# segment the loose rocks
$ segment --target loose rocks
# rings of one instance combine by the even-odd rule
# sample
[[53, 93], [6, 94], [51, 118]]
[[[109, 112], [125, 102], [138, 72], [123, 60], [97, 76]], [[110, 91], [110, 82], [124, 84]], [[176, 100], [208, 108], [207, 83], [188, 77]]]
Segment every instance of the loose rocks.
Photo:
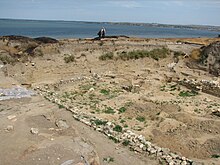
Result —
[[32, 134], [38, 134], [39, 132], [40, 131], [36, 128], [31, 128], [30, 131]]
[[61, 129], [68, 129], [69, 128], [69, 124], [68, 126], [65, 120], [59, 120], [55, 122], [56, 126]]

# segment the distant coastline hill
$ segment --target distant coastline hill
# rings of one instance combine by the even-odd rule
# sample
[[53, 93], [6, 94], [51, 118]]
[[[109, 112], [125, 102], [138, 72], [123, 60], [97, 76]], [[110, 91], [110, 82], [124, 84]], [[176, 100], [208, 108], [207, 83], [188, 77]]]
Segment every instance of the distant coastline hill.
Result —
[[220, 26], [204, 25], [179, 25], [169, 24], [151, 23], [141, 23], [123, 22], [100, 22], [82, 21], [74, 21], [56, 20], [39, 20], [21, 19], [12, 19], [0, 18], [0, 22], [2, 20], [8, 20], [13, 21], [11, 20], [18, 21], [20, 20], [25, 21], [48, 21], [55, 22], [59, 21], [68, 22], [80, 22], [87, 23], [104, 24], [121, 25], [139, 26], [153, 27], [168, 28], [172, 28], [187, 29], [204, 30], [215, 31], [220, 32]]
[[115, 24], [128, 25], [139, 26], [154, 27], [168, 28], [172, 28], [187, 29], [203, 30], [218, 31], [220, 32], [220, 26], [203, 25], [179, 25], [167, 24], [151, 23], [137, 23], [121, 22], [122, 23], [118, 22], [108, 22], [111, 24]]

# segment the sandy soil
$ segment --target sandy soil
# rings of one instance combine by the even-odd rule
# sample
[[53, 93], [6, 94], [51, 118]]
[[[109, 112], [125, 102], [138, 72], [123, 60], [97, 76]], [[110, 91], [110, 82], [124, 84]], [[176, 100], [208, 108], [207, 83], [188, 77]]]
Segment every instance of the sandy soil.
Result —
[[[44, 56], [32, 58], [31, 62], [23, 63], [19, 62], [14, 65], [5, 65], [0, 72], [0, 88], [9, 88], [16, 85], [22, 85], [29, 88], [46, 87], [65, 103], [78, 107], [81, 111], [119, 124], [145, 136], [147, 140], [160, 146], [168, 148], [172, 151], [189, 158], [207, 164], [220, 164], [220, 159], [211, 157], [220, 154], [220, 122], [219, 117], [211, 115], [211, 111], [220, 109], [220, 98], [200, 92], [197, 96], [185, 97], [178, 96], [181, 91], [187, 91], [185, 87], [177, 84], [174, 80], [178, 79], [219, 80], [219, 78], [213, 76], [204, 71], [187, 68], [186, 63], [191, 59], [180, 57], [173, 71], [166, 66], [174, 61], [172, 53], [166, 58], [158, 61], [148, 58], [127, 61], [119, 60], [112, 60], [100, 61], [98, 56], [108, 52], [116, 52], [139, 50], [151, 50], [157, 48], [167, 47], [174, 51], [181, 51], [189, 55], [191, 51], [216, 40], [217, 39], [150, 39], [121, 38], [117, 39], [105, 39], [101, 41], [71, 39], [67, 40], [61, 40], [59, 44], [47, 44], [41, 47]], [[72, 164], [83, 162], [80, 158], [81, 154], [92, 164], [109, 164], [102, 159], [111, 157], [115, 160], [110, 164], [160, 164], [157, 160], [148, 156], [133, 153], [127, 148], [114, 143], [99, 133], [74, 120], [71, 113], [46, 100], [41, 96], [37, 95], [30, 98], [16, 99], [0, 101], [0, 149], [1, 147], [0, 158], [2, 164], [61, 164], [68, 160], [72, 160]], [[65, 64], [64, 57], [68, 55], [75, 55], [75, 62]], [[55, 123], [60, 120], [65, 121], [69, 127], [61, 130]], [[107, 106], [116, 112], [111, 114], [105, 112]], [[30, 133], [31, 128], [38, 128], [39, 134]], [[54, 47], [60, 51], [52, 54]], [[128, 86], [133, 86], [132, 90], [125, 90]], [[13, 115], [17, 116], [12, 119], [6, 118]], [[79, 79], [71, 83], [70, 79]], [[99, 79], [93, 80], [98, 75]]]

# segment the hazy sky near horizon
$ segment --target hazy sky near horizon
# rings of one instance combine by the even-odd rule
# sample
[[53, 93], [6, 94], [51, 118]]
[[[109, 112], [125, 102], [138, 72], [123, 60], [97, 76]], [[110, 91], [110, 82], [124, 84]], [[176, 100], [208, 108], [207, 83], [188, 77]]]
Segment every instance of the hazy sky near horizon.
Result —
[[110, 21], [119, 22], [137, 22], [154, 23], [177, 24], [191, 24], [214, 25], [220, 25], [220, 0], [0, 0], [0, 18], [11, 18], [26, 19], [49, 20], [60, 20], [83, 21], [102, 21], [106, 22]]

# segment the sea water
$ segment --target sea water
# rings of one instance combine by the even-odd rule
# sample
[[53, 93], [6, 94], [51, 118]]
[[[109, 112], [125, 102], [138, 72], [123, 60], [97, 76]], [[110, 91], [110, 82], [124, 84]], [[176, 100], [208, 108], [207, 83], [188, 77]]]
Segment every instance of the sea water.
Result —
[[92, 38], [97, 37], [97, 33], [101, 27], [105, 27], [108, 35], [124, 35], [132, 37], [155, 38], [185, 38], [190, 37], [188, 38], [207, 37], [216, 37], [220, 34], [218, 32], [206, 30], [186, 29], [180, 28], [171, 28], [157, 27], [128, 25], [105, 23], [82, 22], [70, 21], [44, 21], [24, 20], [20, 20], [0, 19], [0, 36], [11, 35], [19, 35], [31, 37], [39, 37], [44, 36], [51, 37], [59, 39], [66, 38]]

